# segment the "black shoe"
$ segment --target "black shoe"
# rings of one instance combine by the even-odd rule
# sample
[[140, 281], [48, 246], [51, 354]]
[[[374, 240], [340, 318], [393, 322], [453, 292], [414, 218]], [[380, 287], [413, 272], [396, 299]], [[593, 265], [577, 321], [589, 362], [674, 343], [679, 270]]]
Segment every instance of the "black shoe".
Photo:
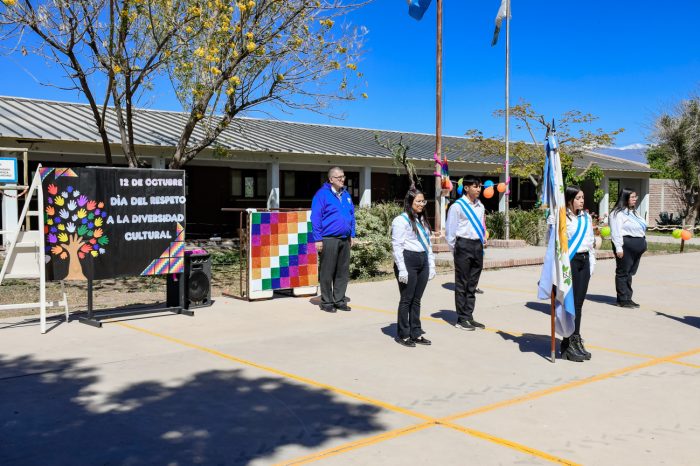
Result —
[[628, 302], [633, 305], [635, 308], [639, 308], [640, 306], [639, 304], [631, 300]]
[[619, 305], [622, 307], [627, 308], [633, 308], [633, 309], [638, 307], [640, 306], [636, 305], [630, 301], [626, 301]]
[[590, 360], [592, 355], [584, 348], [583, 341], [580, 335], [572, 335], [570, 338], [571, 345], [579, 355], [583, 356], [585, 360]]
[[422, 336], [421, 336], [417, 338], [412, 338], [411, 341], [416, 344], [424, 345], [428, 346], [432, 344], [432, 342]]
[[575, 351], [573, 346], [571, 344], [566, 350], [561, 353], [561, 359], [569, 360], [571, 361], [578, 362], [582, 362], [585, 360], [584, 356], [580, 354]]
[[342, 304], [344, 305], [335, 306], [335, 309], [338, 310], [347, 312], [351, 311], [351, 307], [346, 304]]
[[458, 322], [455, 324], [455, 328], [462, 330], [473, 331], [475, 330], [475, 328], [471, 323], [467, 321], [462, 321], [464, 322]]
[[485, 329], [485, 325], [474, 320], [470, 320], [469, 322], [473, 327], [481, 329]]
[[336, 311], [336, 309], [331, 305], [321, 305], [319, 306], [321, 310], [330, 313], [335, 313]]
[[416, 344], [412, 339], [408, 338], [404, 339], [397, 337], [396, 336], [395, 341], [400, 344], [407, 347], [414, 347], [417, 345]]
[[475, 293], [478, 294], [484, 294], [484, 291], [478, 288], [476, 288]]

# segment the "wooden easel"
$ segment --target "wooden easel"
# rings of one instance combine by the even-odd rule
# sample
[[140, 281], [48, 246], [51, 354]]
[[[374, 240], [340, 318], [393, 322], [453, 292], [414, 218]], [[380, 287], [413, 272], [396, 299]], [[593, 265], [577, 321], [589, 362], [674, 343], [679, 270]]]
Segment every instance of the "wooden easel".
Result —
[[[0, 286], [5, 278], [14, 279], [39, 279], [39, 302], [0, 305], [0, 311], [11, 309], [27, 309], [40, 308], [40, 324], [41, 334], [46, 333], [46, 307], [63, 307], [65, 311], [65, 320], [69, 322], [69, 312], [64, 282], [61, 281], [62, 300], [58, 301], [46, 301], [45, 250], [44, 219], [44, 200], [39, 166], [26, 195], [25, 202], [16, 229], [0, 231], [1, 234], [10, 236], [10, 240], [5, 260], [0, 271]], [[29, 226], [29, 216], [37, 216], [38, 230], [31, 230]], [[29, 211], [29, 205], [33, 195], [37, 196], [37, 211]], [[26, 221], [27, 225], [23, 231], [21, 225]]]

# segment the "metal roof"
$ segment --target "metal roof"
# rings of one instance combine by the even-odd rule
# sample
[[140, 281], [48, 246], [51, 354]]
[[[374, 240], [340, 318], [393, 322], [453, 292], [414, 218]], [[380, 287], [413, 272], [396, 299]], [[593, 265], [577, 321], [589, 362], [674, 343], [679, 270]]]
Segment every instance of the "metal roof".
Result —
[[[298, 123], [266, 119], [236, 118], [217, 140], [218, 144], [229, 150], [272, 153], [284, 153], [363, 157], [390, 157], [387, 151], [376, 144], [375, 137], [396, 139], [401, 136], [409, 148], [409, 158], [417, 160], [431, 160], [435, 143], [434, 135], [327, 125]], [[0, 96], [0, 137], [49, 141], [101, 142], [93, 121], [92, 112], [87, 104], [82, 104]], [[142, 146], [174, 147], [186, 119], [186, 113], [178, 112], [138, 109], [134, 113], [135, 145]], [[443, 136], [443, 151], [450, 161], [490, 164], [503, 164], [504, 156], [480, 154], [470, 149], [468, 139], [463, 137]], [[646, 165], [602, 154], [588, 153], [575, 160], [575, 167], [584, 168], [595, 162], [604, 170], [647, 172], [653, 171]], [[113, 109], [108, 108], [108, 137], [113, 144], [120, 144], [120, 138]], [[199, 125], [192, 136], [195, 141], [203, 137], [203, 131]]]

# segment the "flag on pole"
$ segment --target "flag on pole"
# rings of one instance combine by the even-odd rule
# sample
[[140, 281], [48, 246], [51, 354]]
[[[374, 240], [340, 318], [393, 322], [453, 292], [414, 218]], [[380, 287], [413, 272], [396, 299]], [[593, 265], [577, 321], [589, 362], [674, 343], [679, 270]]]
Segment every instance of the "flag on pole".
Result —
[[[510, 0], [502, 0], [497, 15], [495, 19], [495, 29], [491, 45], [495, 46], [497, 42], [502, 22], [506, 17], [507, 2]], [[508, 16], [510, 19], [510, 10]]]
[[546, 142], [546, 152], [542, 196], [542, 204], [548, 208], [548, 243], [538, 288], [538, 299], [549, 299], [554, 288], [555, 298], [556, 332], [563, 337], [567, 337], [573, 334], [575, 313], [572, 285], [572, 277], [568, 249], [568, 242], [566, 224], [566, 209], [564, 195], [564, 187], [559, 154], [555, 131], [548, 131]]
[[417, 20], [421, 20], [424, 14], [430, 5], [432, 0], [407, 0], [409, 7], [409, 15]]

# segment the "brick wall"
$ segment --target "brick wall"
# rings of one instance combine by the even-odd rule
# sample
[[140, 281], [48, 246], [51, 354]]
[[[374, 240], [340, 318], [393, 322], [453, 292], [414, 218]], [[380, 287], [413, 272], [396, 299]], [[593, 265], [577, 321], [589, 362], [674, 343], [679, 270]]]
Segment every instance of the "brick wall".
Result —
[[682, 211], [682, 201], [677, 197], [674, 181], [667, 179], [651, 179], [649, 189], [650, 189], [649, 204], [649, 226], [655, 226], [661, 212], [666, 212], [673, 213], [675, 218], [678, 213]]

